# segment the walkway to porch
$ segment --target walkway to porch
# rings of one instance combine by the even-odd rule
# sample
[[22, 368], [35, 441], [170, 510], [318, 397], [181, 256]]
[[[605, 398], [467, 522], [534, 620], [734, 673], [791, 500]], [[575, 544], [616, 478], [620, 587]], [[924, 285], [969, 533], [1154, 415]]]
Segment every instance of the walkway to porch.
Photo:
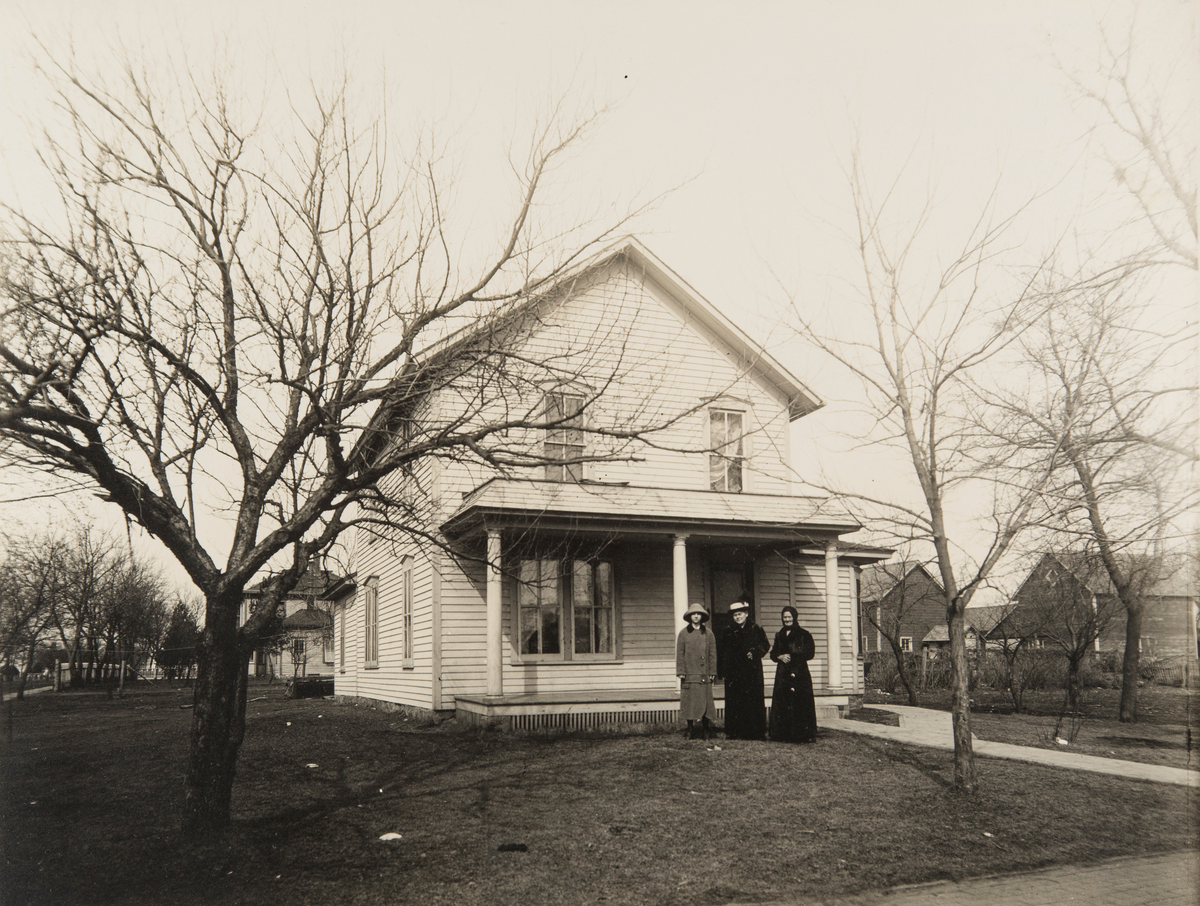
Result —
[[[677, 688], [663, 689], [611, 690], [594, 690], [566, 693], [530, 693], [495, 696], [471, 695], [456, 696], [456, 718], [470, 724], [491, 724], [509, 730], [561, 729], [566, 730], [592, 729], [619, 724], [673, 725], [679, 722], [679, 694]], [[818, 722], [825, 723], [836, 719], [849, 704], [849, 696], [845, 694], [817, 694], [816, 699]], [[719, 722], [724, 718], [724, 687], [719, 681], [713, 690]], [[771, 699], [768, 694], [764, 705], [769, 708]]]

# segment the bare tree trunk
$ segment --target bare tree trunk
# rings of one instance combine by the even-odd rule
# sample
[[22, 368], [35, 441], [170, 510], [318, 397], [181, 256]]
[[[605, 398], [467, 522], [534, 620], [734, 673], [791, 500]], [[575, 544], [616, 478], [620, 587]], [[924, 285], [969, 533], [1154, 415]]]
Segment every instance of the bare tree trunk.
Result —
[[962, 606], [955, 600], [948, 607], [948, 628], [952, 669], [952, 723], [955, 757], [955, 788], [974, 793], [978, 789], [970, 727], [969, 668], [965, 644], [965, 617]]
[[246, 655], [236, 624], [239, 601], [210, 601], [207, 608], [206, 625], [197, 653], [197, 677], [195, 685], [191, 747], [186, 782], [184, 832], [195, 839], [221, 833], [229, 822], [237, 757], [244, 737], [247, 678]]
[[1068, 708], [1074, 714], [1078, 713], [1081, 694], [1081, 658], [1071, 657], [1068, 661]]
[[920, 707], [916, 689], [910, 676], [910, 672], [905, 660], [904, 653], [897, 642], [889, 638], [899, 677], [907, 693], [909, 706]]
[[1137, 715], [1141, 628], [1143, 609], [1142, 603], [1139, 599], [1135, 606], [1130, 606], [1127, 602], [1127, 613], [1125, 643], [1122, 670], [1122, 688], [1119, 709], [1119, 721], [1124, 722], [1137, 722]]

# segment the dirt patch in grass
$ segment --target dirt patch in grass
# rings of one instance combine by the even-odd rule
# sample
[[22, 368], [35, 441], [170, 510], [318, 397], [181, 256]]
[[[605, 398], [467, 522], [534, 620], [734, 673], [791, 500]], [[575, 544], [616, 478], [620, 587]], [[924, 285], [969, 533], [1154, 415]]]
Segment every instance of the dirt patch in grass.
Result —
[[[1120, 690], [1090, 689], [1083, 692], [1080, 717], [1059, 719], [1064, 707], [1062, 691], [1027, 693], [1024, 713], [1014, 715], [1010, 698], [988, 689], [972, 692], [971, 732], [981, 740], [1072, 752], [1200, 771], [1200, 754], [1197, 750], [1200, 728], [1200, 694], [1173, 687], [1154, 686], [1140, 689], [1138, 722], [1122, 723], [1116, 719]], [[949, 711], [949, 692], [922, 693], [922, 706]], [[876, 692], [865, 697], [868, 702], [906, 704], [908, 699]], [[1057, 737], [1067, 740], [1067, 746], [1056, 741]]]
[[278, 685], [248, 707], [248, 730], [236, 786], [234, 823], [226, 843], [202, 851], [186, 846], [176, 837], [190, 715], [188, 692], [135, 690], [120, 700], [85, 694], [39, 695], [16, 705], [13, 742], [4, 749], [0, 792], [4, 903], [25, 906], [72, 904], [403, 904], [712, 904], [826, 897], [873, 888], [1185, 848], [1199, 816], [1185, 789], [981, 758], [982, 793], [970, 798], [953, 791], [950, 754], [824, 729], [813, 747], [718, 739], [716, 749], [673, 733], [635, 736], [521, 736], [472, 731], [325, 700], [285, 700]]

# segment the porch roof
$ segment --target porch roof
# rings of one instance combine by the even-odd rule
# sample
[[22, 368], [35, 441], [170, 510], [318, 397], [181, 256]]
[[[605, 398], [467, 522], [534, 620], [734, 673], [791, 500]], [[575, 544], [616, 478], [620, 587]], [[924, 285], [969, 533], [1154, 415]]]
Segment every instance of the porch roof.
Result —
[[688, 489], [643, 487], [586, 481], [577, 483], [527, 479], [492, 479], [464, 496], [462, 506], [441, 526], [446, 535], [462, 537], [487, 528], [526, 527], [534, 524], [548, 530], [582, 530], [658, 534], [682, 532], [703, 536], [734, 536], [746, 540], [801, 542], [818, 538], [831, 539], [862, 527], [843, 507], [826, 498], [754, 494], [734, 494]]

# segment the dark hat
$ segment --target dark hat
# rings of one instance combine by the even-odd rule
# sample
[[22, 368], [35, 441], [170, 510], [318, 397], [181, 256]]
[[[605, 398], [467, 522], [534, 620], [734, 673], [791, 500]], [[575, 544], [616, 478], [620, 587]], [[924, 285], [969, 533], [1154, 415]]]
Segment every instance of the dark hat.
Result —
[[701, 614], [702, 618], [701, 622], [706, 622], [709, 618], [709, 614], [701, 604], [697, 603], [692, 603], [684, 614], [684, 618], [685, 622], [690, 622], [690, 616], [695, 613]]
[[739, 600], [729, 604], [729, 612], [733, 613], [741, 611], [750, 611], [750, 603], [744, 600]]

